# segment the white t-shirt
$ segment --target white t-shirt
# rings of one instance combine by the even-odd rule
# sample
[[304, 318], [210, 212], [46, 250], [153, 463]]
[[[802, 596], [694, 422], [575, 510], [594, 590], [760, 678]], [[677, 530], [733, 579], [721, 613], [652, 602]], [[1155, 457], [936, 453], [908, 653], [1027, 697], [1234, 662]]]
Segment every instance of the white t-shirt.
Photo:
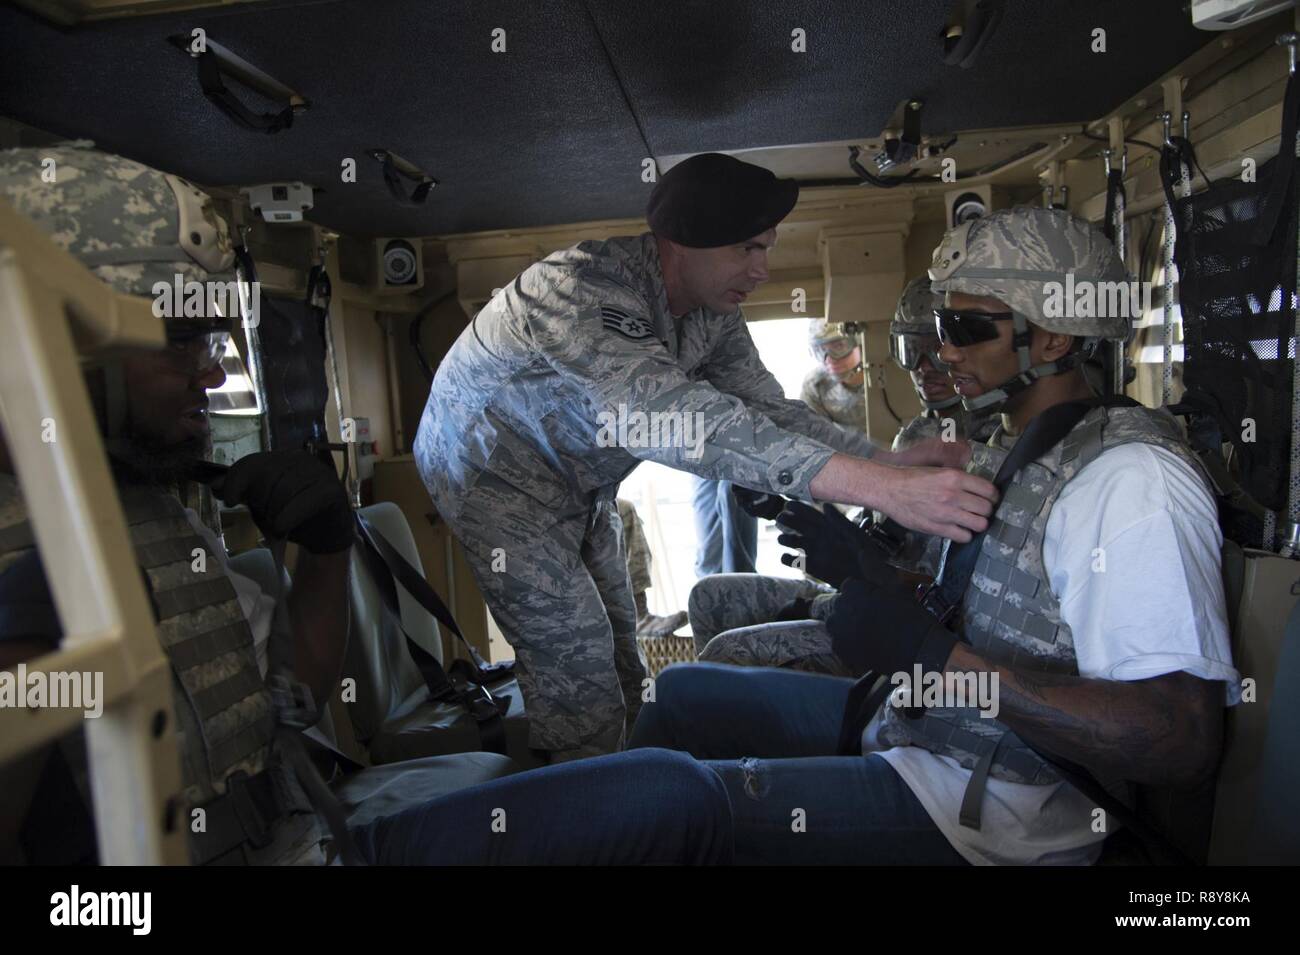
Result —
[[[1044, 562], [1053, 594], [1059, 598], [1062, 618], [1072, 631], [1080, 676], [1131, 682], [1181, 670], [1205, 679], [1225, 681], [1225, 704], [1240, 702], [1240, 678], [1232, 665], [1220, 563], [1221, 537], [1214, 500], [1197, 472], [1175, 455], [1154, 445], [1134, 443], [1111, 448], [1085, 467], [1066, 486], [1052, 508], [1045, 531]], [[971, 864], [1092, 864], [1100, 854], [1104, 834], [1091, 831], [1093, 802], [1066, 783], [1038, 786], [988, 778], [979, 831], [958, 824], [959, 809], [971, 774], [956, 761], [911, 745], [875, 751], [897, 771], [956, 850]], [[864, 740], [875, 741], [878, 719], [864, 732]]]

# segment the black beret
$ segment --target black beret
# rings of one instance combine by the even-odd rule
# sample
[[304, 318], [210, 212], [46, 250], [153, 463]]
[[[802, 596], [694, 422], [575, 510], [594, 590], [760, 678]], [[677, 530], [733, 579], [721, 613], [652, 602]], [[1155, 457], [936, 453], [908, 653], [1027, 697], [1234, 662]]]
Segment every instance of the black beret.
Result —
[[778, 178], [767, 169], [718, 153], [703, 153], [678, 163], [661, 177], [650, 195], [646, 217], [653, 232], [687, 247], [706, 248], [737, 244], [775, 227], [794, 207], [799, 190], [796, 180]]

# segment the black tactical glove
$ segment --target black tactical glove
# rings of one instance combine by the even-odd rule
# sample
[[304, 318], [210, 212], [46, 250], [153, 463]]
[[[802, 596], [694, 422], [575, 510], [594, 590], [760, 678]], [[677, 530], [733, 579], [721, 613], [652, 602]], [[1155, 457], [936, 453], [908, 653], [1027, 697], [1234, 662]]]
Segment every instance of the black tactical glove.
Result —
[[869, 588], [859, 580], [850, 579], [844, 585], [825, 624], [832, 637], [832, 647], [838, 658], [859, 672], [873, 671], [887, 676], [899, 672], [911, 672], [914, 663], [920, 663], [924, 672], [941, 672], [957, 640], [956, 636], [913, 599], [896, 588]]
[[269, 537], [288, 540], [315, 554], [337, 553], [351, 546], [354, 536], [353, 516], [345, 490], [332, 468], [306, 450], [264, 452], [247, 455], [233, 464], [221, 481], [214, 484], [213, 490], [228, 506], [247, 505], [256, 524]]
[[812, 605], [812, 599], [800, 597], [794, 600], [779, 611], [772, 622], [800, 621], [812, 619], [811, 609]]
[[[801, 567], [810, 575], [838, 588], [850, 577], [860, 578], [875, 586], [897, 586], [897, 575], [886, 561], [884, 553], [866, 532], [850, 521], [829, 503], [821, 510], [797, 501], [789, 501], [777, 519], [777, 525], [787, 532], [778, 536], [778, 544], [803, 551], [806, 557]], [[782, 554], [781, 561], [788, 566], [800, 567], [798, 555]]]
[[760, 492], [736, 485], [732, 485], [732, 494], [742, 509], [752, 517], [774, 520], [782, 511], [786, 503], [785, 499], [779, 495], [765, 492]]

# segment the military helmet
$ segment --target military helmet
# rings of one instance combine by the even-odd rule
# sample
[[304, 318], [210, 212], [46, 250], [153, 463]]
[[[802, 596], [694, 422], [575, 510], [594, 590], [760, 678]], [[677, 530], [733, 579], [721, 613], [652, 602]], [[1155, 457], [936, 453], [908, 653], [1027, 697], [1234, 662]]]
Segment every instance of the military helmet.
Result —
[[[232, 269], [236, 259], [227, 224], [216, 212], [209, 197], [185, 180], [81, 142], [0, 151], [0, 200], [9, 203], [111, 287], [123, 294], [152, 297], [155, 315], [165, 316], [169, 346], [198, 372], [218, 364], [225, 353], [233, 316], [208, 307], [216, 282], [230, 283], [226, 289], [238, 289], [238, 309], [256, 308], [248, 289]], [[105, 377], [106, 437], [116, 440], [124, 426], [126, 385], [118, 362], [109, 360], [100, 368]], [[176, 301], [178, 289], [189, 300], [193, 283], [203, 283], [201, 316]], [[170, 298], [170, 308], [160, 308], [163, 294]]]
[[929, 274], [934, 292], [954, 292], [996, 297], [1047, 331], [1097, 339], [1123, 339], [1129, 336], [1133, 315], [1132, 283], [1112, 243], [1096, 227], [1062, 209], [1020, 206], [968, 221], [947, 232], [933, 256]]
[[156, 282], [201, 281], [232, 277], [234, 254], [227, 224], [215, 211], [210, 198], [188, 182], [123, 157], [100, 151], [85, 141], [42, 147], [25, 147], [0, 152], [0, 197], [43, 229], [50, 237], [118, 291], [136, 295], [151, 295]]
[[[181, 178], [94, 148], [88, 141], [79, 141], [43, 147], [29, 147], [0, 151], [0, 195], [115, 290], [127, 294], [153, 297], [160, 304], [155, 288], [163, 284], [172, 298], [189, 283], [229, 282], [238, 289], [240, 309], [249, 306], [247, 289], [235, 279], [235, 255], [227, 223], [215, 210], [210, 197]], [[184, 312], [175, 300], [172, 309], [154, 311], [168, 316], [168, 338], [204, 364], [220, 360], [232, 317], [216, 309], [197, 318]], [[210, 302], [213, 285], [205, 285], [203, 302]]]
[[[1103, 339], [1127, 340], [1139, 307], [1132, 284], [1112, 244], [1092, 225], [1062, 209], [1020, 206], [964, 223], [946, 233], [934, 254], [929, 274], [933, 291], [946, 295], [953, 292], [998, 298], [1010, 308], [1013, 327], [1012, 348], [1018, 356], [1019, 373], [995, 389], [961, 402], [969, 412], [992, 409], [1046, 376], [1064, 373], [1092, 359]], [[1033, 366], [1030, 358], [1031, 324], [1056, 333], [1079, 337], [1082, 347], [1056, 360]], [[940, 323], [970, 321], [970, 317], [940, 307]]]
[[889, 331], [891, 336], [904, 334], [935, 335], [934, 305], [936, 298], [931, 288], [931, 283], [928, 275], [911, 280], [905, 287], [899, 299]]
[[824, 318], [820, 318], [809, 321], [809, 343], [811, 347], [818, 344], [836, 341], [842, 339], [851, 340], [844, 330], [842, 323], [832, 322]]

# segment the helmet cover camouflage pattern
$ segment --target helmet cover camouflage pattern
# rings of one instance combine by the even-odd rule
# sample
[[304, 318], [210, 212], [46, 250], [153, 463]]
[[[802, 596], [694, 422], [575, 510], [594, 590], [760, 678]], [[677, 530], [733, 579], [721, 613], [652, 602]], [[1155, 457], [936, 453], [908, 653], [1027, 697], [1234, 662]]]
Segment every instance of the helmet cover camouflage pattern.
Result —
[[216, 212], [209, 197], [185, 181], [125, 158], [98, 150], [85, 141], [40, 147], [24, 147], [0, 152], [0, 197], [42, 229], [61, 247], [75, 255], [101, 279], [122, 293], [150, 296], [157, 282], [232, 280], [233, 253], [227, 224]]
[[810, 320], [809, 327], [809, 341], [810, 345], [851, 338], [845, 332], [842, 323], [831, 322], [823, 318]]
[[1049, 331], [1089, 338], [1125, 339], [1129, 334], [1135, 310], [1136, 290], [1110, 241], [1096, 227], [1064, 210], [1020, 205], [969, 221], [947, 232], [935, 252], [929, 273], [935, 293], [957, 292], [997, 298], [1038, 326]]
[[899, 299], [889, 331], [890, 335], [905, 334], [934, 335], [936, 332], [934, 310], [939, 299], [932, 291], [929, 276], [922, 276], [911, 281], [906, 285]]

